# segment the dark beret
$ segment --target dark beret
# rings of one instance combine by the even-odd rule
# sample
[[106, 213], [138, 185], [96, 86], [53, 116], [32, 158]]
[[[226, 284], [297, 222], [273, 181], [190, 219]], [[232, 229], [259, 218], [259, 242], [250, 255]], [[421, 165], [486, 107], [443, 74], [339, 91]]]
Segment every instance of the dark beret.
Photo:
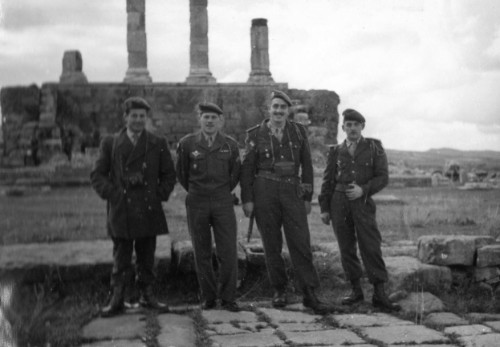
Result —
[[283, 92], [278, 90], [273, 90], [271, 94], [271, 100], [275, 98], [277, 98], [281, 99], [287, 103], [289, 107], [292, 106], [292, 102], [289, 96]]
[[347, 121], [356, 121], [360, 123], [365, 123], [365, 119], [362, 114], [357, 111], [353, 109], [346, 109], [342, 114], [344, 118], [344, 122]]
[[130, 97], [125, 100], [123, 104], [126, 111], [128, 111], [132, 109], [144, 109], [148, 111], [151, 109], [151, 108], [147, 101], [144, 99], [140, 97], [134, 96], [135, 97]]
[[202, 113], [215, 113], [219, 115], [223, 114], [223, 112], [221, 108], [217, 105], [213, 103], [206, 102], [204, 103], [200, 103], [198, 106], [199, 112]]

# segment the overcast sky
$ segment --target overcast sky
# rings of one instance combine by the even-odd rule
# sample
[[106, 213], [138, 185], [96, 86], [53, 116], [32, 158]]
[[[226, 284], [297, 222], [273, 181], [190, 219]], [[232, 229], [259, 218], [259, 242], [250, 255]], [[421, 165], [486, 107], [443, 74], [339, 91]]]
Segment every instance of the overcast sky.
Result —
[[[268, 18], [270, 51], [270, 69], [275, 81], [288, 83], [289, 88], [334, 90], [340, 97], [339, 113], [346, 108], [355, 108], [367, 117], [365, 135], [380, 138], [387, 148], [413, 150], [447, 147], [466, 150], [487, 149], [500, 151], [500, 0], [208, 0], [210, 70], [219, 83], [247, 81], [250, 70], [250, 27], [252, 18]], [[126, 0], [0, 0], [0, 86], [25, 85], [60, 80], [63, 51], [77, 49], [82, 53], [84, 72], [90, 82], [122, 82], [127, 69], [126, 20]], [[146, 26], [148, 46], [148, 67], [154, 82], [183, 82], [189, 73], [189, 0], [146, 0]]]

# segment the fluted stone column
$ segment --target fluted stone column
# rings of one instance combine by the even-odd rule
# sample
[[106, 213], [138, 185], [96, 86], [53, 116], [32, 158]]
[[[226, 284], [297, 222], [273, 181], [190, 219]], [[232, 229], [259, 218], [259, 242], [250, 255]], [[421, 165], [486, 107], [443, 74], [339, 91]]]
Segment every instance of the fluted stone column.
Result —
[[208, 26], [207, 0], [190, 0], [190, 73], [186, 80], [186, 83], [191, 84], [212, 84], [216, 83], [216, 79], [212, 75], [209, 69]]
[[128, 61], [128, 69], [124, 81], [126, 83], [136, 83], [138, 84], [151, 83], [152, 81], [147, 68], [147, 44], [145, 28], [145, 0], [126, 0], [127, 12], [127, 39]]
[[252, 20], [251, 33], [251, 70], [248, 83], [274, 83], [269, 67], [270, 66], [269, 59], [269, 49], [268, 32], [267, 19], [259, 18]]

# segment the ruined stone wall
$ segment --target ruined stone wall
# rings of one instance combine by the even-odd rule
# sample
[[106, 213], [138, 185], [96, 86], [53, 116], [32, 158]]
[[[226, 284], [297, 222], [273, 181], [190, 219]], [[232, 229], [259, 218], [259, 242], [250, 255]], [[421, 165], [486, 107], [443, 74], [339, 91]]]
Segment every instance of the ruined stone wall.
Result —
[[334, 139], [328, 143], [336, 143], [336, 137], [338, 118], [338, 96], [334, 92], [323, 90], [288, 90], [286, 84], [257, 85], [244, 83], [204, 85], [189, 85], [182, 83], [156, 83], [148, 85], [133, 85], [121, 83], [104, 83], [72, 84], [47, 83], [42, 85], [43, 97], [39, 97], [40, 89], [32, 87], [3, 87], [0, 101], [4, 118], [4, 135], [10, 149], [15, 147], [15, 132], [20, 130], [23, 122], [39, 119], [39, 115], [45, 106], [44, 100], [53, 100], [55, 104], [55, 123], [60, 127], [76, 129], [77, 138], [74, 146], [78, 146], [79, 141], [97, 127], [102, 135], [115, 132], [123, 126], [123, 116], [122, 103], [128, 96], [142, 96], [152, 104], [152, 125], [153, 130], [166, 136], [172, 145], [186, 134], [198, 129], [196, 106], [199, 102], [206, 101], [215, 102], [223, 108], [225, 116], [225, 132], [234, 137], [243, 145], [246, 129], [259, 123], [267, 116], [267, 101], [272, 89], [286, 90], [295, 101], [308, 107], [310, 117], [315, 125], [334, 124]]

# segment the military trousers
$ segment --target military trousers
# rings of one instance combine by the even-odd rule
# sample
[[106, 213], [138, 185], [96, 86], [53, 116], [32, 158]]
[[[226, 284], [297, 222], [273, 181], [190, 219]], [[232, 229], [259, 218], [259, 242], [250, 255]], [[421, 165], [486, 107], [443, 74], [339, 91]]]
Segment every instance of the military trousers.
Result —
[[271, 285], [278, 290], [284, 289], [288, 282], [284, 260], [282, 256], [283, 240], [281, 228], [283, 229], [296, 278], [301, 290], [305, 287], [319, 288], [319, 279], [313, 262], [310, 239], [310, 234], [304, 202], [297, 194], [297, 186], [291, 183], [272, 180], [257, 176], [254, 182], [254, 208], [256, 221], [263, 243], [268, 274]]
[[372, 283], [386, 282], [388, 277], [381, 250], [381, 235], [376, 222], [376, 206], [372, 198], [363, 199], [363, 197], [353, 200], [348, 200], [344, 192], [335, 191], [330, 204], [331, 208], [330, 214], [331, 216], [333, 229], [336, 235], [341, 255], [341, 261], [347, 280], [352, 281], [359, 280], [363, 274], [363, 270], [357, 254], [358, 244], [359, 246], [359, 252], [365, 268], [368, 279]]
[[144, 288], [153, 284], [155, 279], [154, 270], [154, 266], [156, 243], [156, 236], [132, 239], [118, 238], [113, 237], [113, 267], [111, 277], [111, 286], [123, 286], [127, 284], [133, 274], [132, 257], [134, 249], [136, 254], [135, 270], [136, 278], [136, 282], [140, 288]]
[[[188, 193], [186, 200], [186, 205], [188, 226], [193, 245], [197, 277], [203, 300], [215, 300], [219, 296], [222, 300], [230, 302], [235, 300], [238, 274], [237, 253], [237, 225], [232, 196], [230, 193], [223, 196], [210, 196]], [[212, 232], [212, 228], [219, 269], [219, 277], [217, 281], [212, 261], [213, 257], [212, 246]]]

